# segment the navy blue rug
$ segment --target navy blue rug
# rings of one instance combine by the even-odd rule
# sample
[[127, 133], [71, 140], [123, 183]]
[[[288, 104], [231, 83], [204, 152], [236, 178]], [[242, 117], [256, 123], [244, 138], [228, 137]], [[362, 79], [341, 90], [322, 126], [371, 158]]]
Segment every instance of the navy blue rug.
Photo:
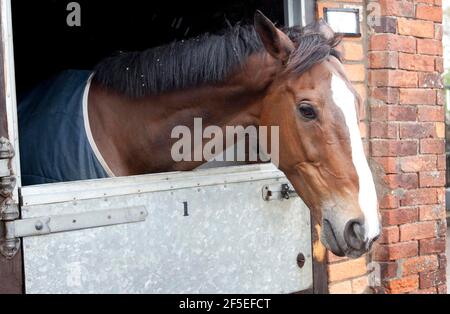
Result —
[[18, 109], [22, 186], [50, 183], [93, 179], [109, 177], [107, 173], [100, 162], [91, 146], [85, 127], [85, 120], [83, 112], [83, 98], [92, 72], [69, 70], [43, 83], [23, 97], [19, 103]]

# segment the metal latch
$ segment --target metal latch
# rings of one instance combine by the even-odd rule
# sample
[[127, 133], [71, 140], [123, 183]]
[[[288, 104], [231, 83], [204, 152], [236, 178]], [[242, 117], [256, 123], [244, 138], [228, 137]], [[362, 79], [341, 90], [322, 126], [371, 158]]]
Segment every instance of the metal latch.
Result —
[[267, 201], [282, 200], [289, 200], [289, 199], [298, 197], [298, 195], [295, 191], [291, 184], [287, 183], [282, 183], [284, 184], [272, 185], [267, 185], [263, 187], [262, 192], [263, 199]]
[[[4, 235], [3, 244], [18, 242], [20, 238], [47, 235], [57, 233], [103, 227], [116, 225], [133, 223], [145, 221], [148, 213], [144, 206], [138, 206], [129, 208], [115, 209], [96, 211], [74, 214], [60, 215], [31, 218], [4, 222], [2, 233]], [[1, 252], [6, 258], [12, 258], [11, 254], [2, 249]]]

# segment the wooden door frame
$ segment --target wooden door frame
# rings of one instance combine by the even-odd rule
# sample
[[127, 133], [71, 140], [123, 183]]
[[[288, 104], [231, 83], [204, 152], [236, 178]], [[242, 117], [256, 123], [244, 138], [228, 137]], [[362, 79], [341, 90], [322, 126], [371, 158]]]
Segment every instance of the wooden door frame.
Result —
[[[7, 98], [8, 88], [8, 83], [12, 83], [6, 81], [9, 77], [8, 66], [9, 62], [6, 57], [9, 53], [5, 50], [9, 48], [9, 43], [5, 43], [5, 31], [4, 26], [11, 21], [5, 21], [5, 17], [8, 16], [7, 10], [8, 0], [0, 0], [0, 38], [1, 42], [0, 53], [0, 138], [4, 138], [13, 143], [16, 140], [10, 138], [10, 129], [7, 127], [11, 120], [10, 113], [7, 106], [8, 102]], [[23, 268], [22, 250], [20, 249], [18, 253], [12, 259], [8, 259], [1, 255], [0, 256], [0, 294], [20, 294], [24, 293]], [[18, 202], [13, 200], [14, 197], [12, 193], [0, 186], [0, 211], [7, 202]], [[10, 173], [13, 177], [13, 167], [11, 157], [9, 163]], [[14, 95], [9, 96], [14, 97]]]

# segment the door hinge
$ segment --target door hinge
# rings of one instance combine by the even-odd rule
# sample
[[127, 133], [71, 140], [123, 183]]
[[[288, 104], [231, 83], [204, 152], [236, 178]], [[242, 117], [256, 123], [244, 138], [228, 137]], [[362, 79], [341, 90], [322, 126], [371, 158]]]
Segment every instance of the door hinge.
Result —
[[7, 238], [7, 228], [9, 224], [15, 221], [20, 217], [18, 205], [13, 202], [11, 198], [6, 198], [0, 205], [0, 254], [8, 259], [12, 259], [17, 253], [20, 247], [20, 239], [16, 238]]
[[18, 205], [13, 201], [12, 196], [16, 183], [16, 178], [14, 177], [10, 167], [10, 161], [14, 156], [14, 150], [12, 145], [8, 139], [2, 137], [0, 140], [0, 254], [9, 259], [14, 257], [18, 252], [20, 245], [20, 239], [10, 239], [6, 238], [7, 228], [7, 224], [19, 218], [20, 216]]
[[76, 214], [58, 215], [7, 221], [3, 225], [3, 238], [6, 248], [2, 254], [9, 258], [15, 254], [13, 251], [14, 243], [18, 243], [20, 238], [47, 235], [57, 233], [81, 230], [104, 227], [116, 225], [133, 223], [145, 221], [148, 215], [147, 209], [143, 206], [135, 207], [103, 210], [80, 213]]
[[0, 177], [7, 177], [11, 176], [10, 161], [14, 156], [14, 150], [9, 140], [1, 136], [0, 141]]

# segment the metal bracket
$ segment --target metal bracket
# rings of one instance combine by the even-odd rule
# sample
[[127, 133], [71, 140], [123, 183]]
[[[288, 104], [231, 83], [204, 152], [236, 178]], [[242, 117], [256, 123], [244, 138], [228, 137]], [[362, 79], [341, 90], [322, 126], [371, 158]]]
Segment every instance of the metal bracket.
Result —
[[263, 187], [262, 192], [262, 196], [265, 201], [270, 201], [279, 200], [277, 201], [285, 200], [289, 200], [289, 199], [298, 197], [298, 195], [293, 188], [291, 184], [285, 183], [277, 185], [267, 185]]
[[60, 215], [24, 219], [5, 222], [5, 231], [4, 229], [5, 240], [11, 240], [26, 237], [30, 237], [47, 235], [57, 233], [89, 229], [145, 221], [148, 213], [144, 206], [107, 210], [95, 211], [76, 214]]

